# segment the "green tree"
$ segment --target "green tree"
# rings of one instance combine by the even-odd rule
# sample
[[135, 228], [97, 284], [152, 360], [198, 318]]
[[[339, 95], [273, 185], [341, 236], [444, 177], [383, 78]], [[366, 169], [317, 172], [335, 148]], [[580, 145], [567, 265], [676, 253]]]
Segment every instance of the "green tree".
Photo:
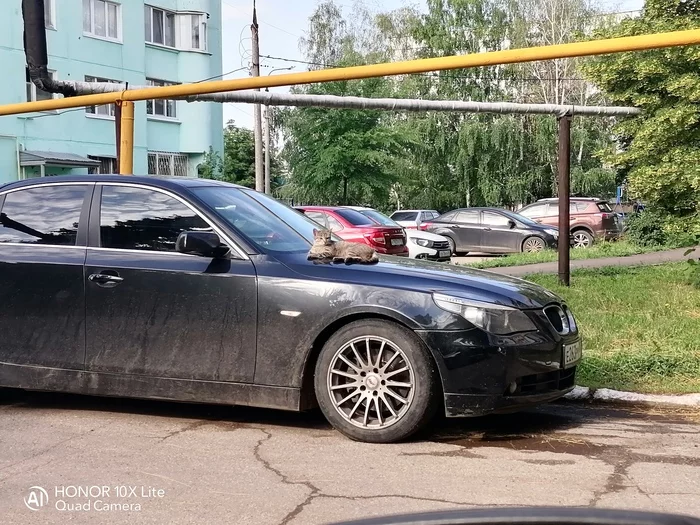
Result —
[[[389, 199], [391, 185], [398, 177], [397, 163], [406, 153], [412, 134], [381, 111], [314, 108], [294, 108], [282, 113], [282, 122], [286, 140], [284, 149], [289, 168], [288, 180], [282, 195], [300, 202], [310, 202], [326, 204], [371, 204], [382, 207]], [[320, 4], [310, 19], [308, 37], [302, 41], [302, 48], [313, 69], [327, 64], [342, 66], [361, 64], [378, 59], [381, 53], [371, 50], [372, 38], [368, 38], [366, 32], [372, 30], [367, 13], [361, 9], [356, 12], [353, 23], [347, 23], [337, 5], [327, 1]], [[356, 81], [341, 81], [294, 89], [294, 91], [318, 95], [331, 95], [373, 97], [389, 96], [393, 89], [391, 80], [381, 78]]]
[[[630, 191], [643, 199], [673, 215], [681, 216], [698, 213], [700, 209], [700, 46], [688, 46], [676, 48], [603, 56], [589, 61], [585, 68], [586, 73], [614, 103], [639, 106], [643, 111], [642, 116], [622, 122], [616, 127], [622, 152], [609, 157], [612, 162], [627, 173]], [[602, 37], [617, 37], [700, 28], [700, 3], [696, 0], [648, 0], [640, 17], [625, 20], [598, 35]]]
[[[223, 130], [224, 136], [224, 151], [223, 158], [210, 148], [199, 168], [199, 177], [225, 181], [252, 188], [255, 188], [255, 149], [254, 134], [252, 130], [237, 126], [231, 119]], [[273, 148], [271, 152], [271, 186], [273, 190], [280, 186], [283, 182], [281, 171], [280, 162], [276, 153]]]

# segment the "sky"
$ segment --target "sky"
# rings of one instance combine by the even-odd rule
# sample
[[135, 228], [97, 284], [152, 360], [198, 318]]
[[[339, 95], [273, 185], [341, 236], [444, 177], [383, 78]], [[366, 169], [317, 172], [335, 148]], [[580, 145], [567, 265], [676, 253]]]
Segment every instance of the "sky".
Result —
[[[294, 66], [293, 72], [307, 70], [305, 65], [284, 60], [303, 60], [299, 47], [299, 41], [308, 28], [308, 20], [320, 0], [257, 0], [261, 62], [261, 75], [287, 73], [276, 69]], [[252, 0], [222, 0], [223, 50], [223, 70], [225, 79], [242, 78], [249, 75], [251, 42], [250, 37], [250, 26], [252, 19]], [[249, 128], [253, 128], [253, 106], [246, 104], [229, 104], [224, 106], [224, 122], [234, 120], [237, 125]], [[425, 7], [425, 0], [364, 0], [364, 4], [371, 10], [380, 11], [387, 11], [407, 5]], [[643, 6], [643, 0], [600, 0], [606, 12], [618, 12], [639, 9]], [[337, 0], [335, 3], [343, 8], [345, 14], [351, 13], [353, 0]], [[289, 88], [271, 88], [272, 91], [285, 92]]]

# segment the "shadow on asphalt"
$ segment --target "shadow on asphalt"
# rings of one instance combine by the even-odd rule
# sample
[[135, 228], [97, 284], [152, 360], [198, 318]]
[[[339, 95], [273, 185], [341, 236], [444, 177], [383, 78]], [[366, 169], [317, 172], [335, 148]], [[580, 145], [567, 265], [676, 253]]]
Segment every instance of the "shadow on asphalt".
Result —
[[[661, 433], [665, 424], [688, 423], [688, 419], [677, 412], [661, 413], [638, 407], [613, 407], [588, 403], [573, 403], [562, 401], [517, 413], [482, 417], [449, 419], [439, 416], [418, 439], [458, 445], [469, 448], [506, 446], [518, 450], [539, 450], [590, 453], [590, 444], [584, 446], [569, 438], [556, 438], [557, 433], [594, 423], [599, 424], [608, 421], [623, 422], [632, 426], [636, 421], [648, 431], [648, 422], [657, 422]], [[147, 415], [155, 417], [257, 425], [266, 425], [313, 430], [332, 430], [318, 409], [301, 413], [250, 407], [183, 403], [165, 401], [113, 398], [0, 389], [0, 406], [9, 405], [30, 409], [46, 409], [108, 412]]]

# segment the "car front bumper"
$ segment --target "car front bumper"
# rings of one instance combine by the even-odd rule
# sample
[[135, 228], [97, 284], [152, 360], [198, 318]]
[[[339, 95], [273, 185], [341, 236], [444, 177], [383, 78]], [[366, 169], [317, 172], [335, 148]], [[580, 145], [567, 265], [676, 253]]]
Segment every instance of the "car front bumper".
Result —
[[445, 413], [447, 417], [464, 417], [479, 416], [491, 413], [508, 412], [558, 399], [574, 388], [577, 363], [567, 368], [563, 367], [563, 347], [580, 339], [578, 334], [555, 338], [541, 332], [522, 334], [498, 340], [478, 330], [462, 331], [422, 331], [417, 332], [431, 351], [438, 365], [444, 393]]

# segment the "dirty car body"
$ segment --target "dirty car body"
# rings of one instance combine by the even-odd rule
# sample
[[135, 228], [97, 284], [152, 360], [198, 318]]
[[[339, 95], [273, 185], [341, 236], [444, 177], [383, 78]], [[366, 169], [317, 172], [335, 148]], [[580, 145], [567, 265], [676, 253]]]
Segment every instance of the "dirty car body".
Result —
[[[302, 410], [315, 406], [314, 368], [328, 341], [346, 326], [379, 321], [405, 331], [418, 342], [437, 371], [441, 403], [447, 416], [472, 416], [510, 410], [559, 398], [572, 388], [580, 351], [566, 363], [568, 349], [581, 341], [572, 316], [560, 298], [535, 284], [482, 271], [386, 256], [376, 265], [317, 264], [306, 259], [315, 223], [277, 201], [245, 188], [208, 180], [98, 175], [49, 178], [8, 184], [0, 192], [0, 328], [0, 386], [39, 390]], [[221, 245], [209, 255], [182, 252], [184, 231], [216, 238]], [[500, 322], [499, 334], [490, 333], [463, 312], [471, 304], [484, 306], [491, 322]], [[505, 313], [526, 328], [511, 334], [498, 315]]]

